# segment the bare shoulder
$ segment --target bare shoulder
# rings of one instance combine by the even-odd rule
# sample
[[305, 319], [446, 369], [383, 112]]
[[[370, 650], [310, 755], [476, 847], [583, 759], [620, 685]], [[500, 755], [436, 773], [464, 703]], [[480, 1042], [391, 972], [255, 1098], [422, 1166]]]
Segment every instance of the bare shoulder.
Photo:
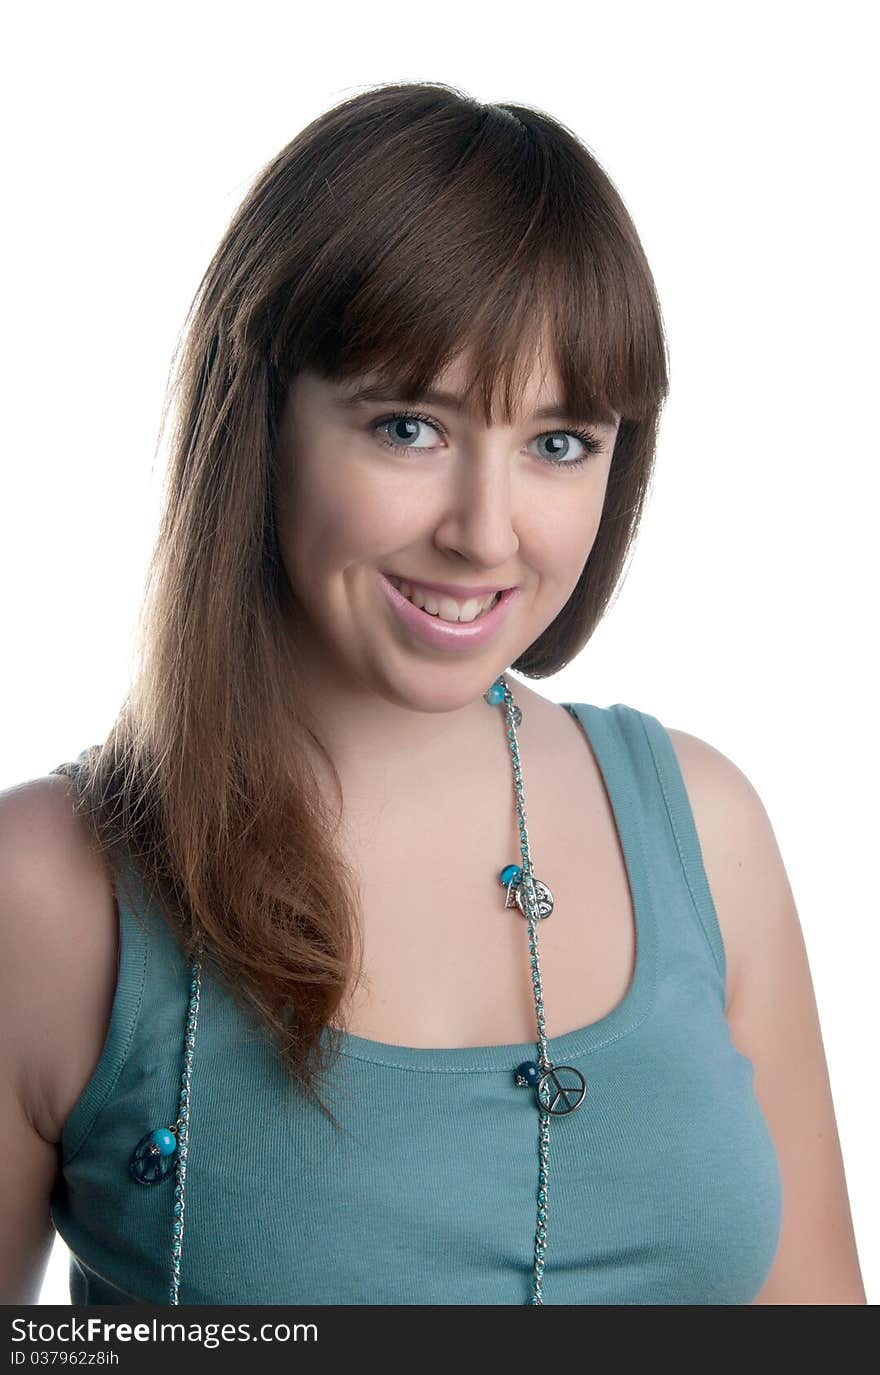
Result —
[[42, 1139], [57, 1144], [66, 1119], [97, 1064], [106, 1037], [116, 985], [118, 952], [118, 920], [111, 875], [105, 860], [91, 847], [85, 824], [73, 808], [73, 784], [61, 775], [48, 775], [0, 791], [0, 999], [7, 1074], [17, 1083], [22, 1110]]
[[773, 1265], [756, 1304], [866, 1304], [827, 1065], [807, 951], [793, 893], [769, 816], [753, 784], [733, 761], [707, 742], [680, 730], [669, 731], [691, 805], [705, 868], [728, 958], [728, 1021], [733, 1045], [753, 1063], [755, 1091], [776, 1149], [782, 1181], [783, 1209], [780, 1242]]

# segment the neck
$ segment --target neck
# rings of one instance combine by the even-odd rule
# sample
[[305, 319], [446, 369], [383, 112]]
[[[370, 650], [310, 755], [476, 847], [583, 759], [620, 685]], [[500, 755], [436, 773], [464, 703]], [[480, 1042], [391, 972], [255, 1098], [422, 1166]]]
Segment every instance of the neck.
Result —
[[[489, 708], [483, 695], [507, 666], [489, 663], [453, 666], [425, 661], [410, 665], [405, 682], [380, 664], [366, 664], [363, 680], [349, 667], [330, 661], [315, 645], [297, 656], [307, 667], [300, 684], [304, 720], [324, 747], [340, 774], [357, 788], [369, 789], [370, 781], [406, 782], [411, 793], [414, 782], [435, 778], [445, 770], [458, 774], [459, 784], [472, 761], [481, 760], [504, 739], [497, 717], [500, 707]], [[521, 690], [518, 684], [510, 682], [516, 696]]]

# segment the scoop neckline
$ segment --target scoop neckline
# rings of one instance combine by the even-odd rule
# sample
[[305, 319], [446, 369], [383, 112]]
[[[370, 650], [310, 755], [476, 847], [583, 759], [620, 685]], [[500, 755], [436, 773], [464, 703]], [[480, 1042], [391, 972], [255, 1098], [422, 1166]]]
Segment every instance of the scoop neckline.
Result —
[[[650, 1013], [656, 979], [656, 926], [653, 899], [641, 825], [633, 792], [611, 765], [613, 744], [607, 741], [607, 709], [584, 703], [559, 703], [581, 726], [606, 788], [624, 858], [630, 892], [636, 938], [635, 966], [629, 986], [620, 1002], [599, 1020], [547, 1040], [551, 1062], [558, 1066], [612, 1044], [634, 1030]], [[537, 1059], [537, 1028], [535, 1039], [526, 1042], [459, 1047], [416, 1047], [373, 1040], [343, 1029], [339, 1034], [340, 1053], [348, 1059], [412, 1071], [459, 1073], [512, 1071], [521, 1061]], [[329, 1048], [330, 1032], [326, 1026], [321, 1033], [321, 1042]]]

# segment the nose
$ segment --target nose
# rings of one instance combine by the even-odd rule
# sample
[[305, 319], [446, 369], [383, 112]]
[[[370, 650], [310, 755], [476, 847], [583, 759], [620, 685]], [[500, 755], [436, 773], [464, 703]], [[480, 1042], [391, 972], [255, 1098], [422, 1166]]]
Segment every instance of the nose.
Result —
[[505, 567], [519, 548], [518, 515], [514, 510], [515, 495], [512, 474], [514, 470], [509, 451], [502, 448], [493, 450], [486, 444], [464, 455], [461, 463], [451, 465], [441, 499], [441, 508], [435, 531], [435, 543], [442, 550], [455, 551], [474, 568], [497, 569]]

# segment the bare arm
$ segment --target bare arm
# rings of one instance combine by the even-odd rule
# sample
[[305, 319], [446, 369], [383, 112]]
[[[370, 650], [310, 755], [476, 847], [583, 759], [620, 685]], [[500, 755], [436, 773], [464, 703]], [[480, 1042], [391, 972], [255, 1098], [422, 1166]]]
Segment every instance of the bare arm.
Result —
[[[58, 1167], [58, 1148], [42, 1138], [22, 1109], [18, 1094], [10, 1088], [7, 1057], [4, 1049], [0, 1077], [0, 1112], [2, 1116], [3, 1170], [0, 1178], [0, 1304], [36, 1304], [54, 1237], [54, 1230], [49, 1212], [49, 1199]], [[5, 980], [0, 980], [3, 985], [0, 995], [5, 997]], [[3, 1031], [7, 1023], [4, 1014]]]
[[678, 731], [669, 731], [692, 804], [706, 871], [728, 955], [728, 1022], [733, 1043], [755, 1065], [755, 1090], [775, 1145], [783, 1181], [782, 1227], [779, 1247], [769, 1275], [755, 1303], [770, 1305], [866, 1305], [825, 1055], [806, 949], [790, 884], [767, 813], [752, 784], [731, 760], [700, 739]]
[[55, 1235], [48, 1206], [60, 1165], [59, 1141], [65, 1119], [97, 1063], [109, 1020], [116, 978], [115, 908], [103, 864], [88, 850], [81, 822], [73, 816], [67, 780], [52, 775], [0, 793], [0, 1134], [3, 1168], [0, 1172], [0, 1304], [36, 1304]]

